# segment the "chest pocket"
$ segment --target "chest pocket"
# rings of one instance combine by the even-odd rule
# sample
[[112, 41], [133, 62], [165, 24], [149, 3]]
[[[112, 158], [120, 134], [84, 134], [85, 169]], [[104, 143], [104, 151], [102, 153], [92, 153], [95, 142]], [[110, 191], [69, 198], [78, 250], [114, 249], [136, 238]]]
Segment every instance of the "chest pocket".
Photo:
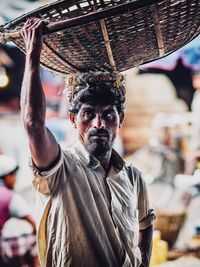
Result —
[[138, 218], [139, 216], [137, 207], [138, 205], [138, 187], [137, 183], [133, 182], [133, 176], [132, 172], [129, 173], [129, 168], [124, 168], [121, 172], [111, 178], [107, 179], [107, 182], [110, 190], [111, 196], [111, 203], [112, 217], [115, 224], [119, 232], [121, 237], [128, 243], [130, 247], [134, 248], [138, 246], [139, 232], [139, 223]]
[[111, 193], [112, 197], [112, 201], [111, 201], [113, 217], [115, 223], [120, 233], [129, 245], [133, 248], [138, 247], [139, 229], [138, 213], [137, 204], [137, 193], [136, 186], [133, 186], [126, 172], [125, 172], [116, 180], [111, 182], [113, 183], [109, 185], [112, 189]]
[[138, 246], [139, 234], [139, 228], [138, 213], [139, 213], [138, 209], [133, 208], [133, 207], [122, 205], [122, 215], [123, 219], [124, 231], [123, 229], [126, 238], [131, 246], [131, 247], [135, 247]]

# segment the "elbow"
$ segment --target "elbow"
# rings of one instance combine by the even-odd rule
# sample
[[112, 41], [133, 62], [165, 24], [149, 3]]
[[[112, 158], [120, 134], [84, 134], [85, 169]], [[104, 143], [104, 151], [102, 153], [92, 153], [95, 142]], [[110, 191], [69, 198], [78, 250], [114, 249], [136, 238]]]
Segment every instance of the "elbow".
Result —
[[45, 127], [45, 125], [44, 121], [41, 120], [28, 117], [24, 118], [23, 117], [24, 127], [28, 134], [32, 134], [42, 132], [40, 131], [44, 131]]

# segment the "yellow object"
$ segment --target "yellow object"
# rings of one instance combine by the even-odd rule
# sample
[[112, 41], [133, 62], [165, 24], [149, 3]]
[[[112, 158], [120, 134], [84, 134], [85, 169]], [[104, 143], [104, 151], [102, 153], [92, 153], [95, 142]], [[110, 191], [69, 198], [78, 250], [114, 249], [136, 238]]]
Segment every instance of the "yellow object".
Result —
[[0, 71], [0, 88], [3, 88], [7, 86], [9, 82], [9, 79], [6, 73], [1, 73]]
[[196, 164], [197, 169], [200, 169], [200, 161], [198, 160]]
[[166, 241], [162, 240], [161, 239], [160, 232], [158, 231], [154, 231], [153, 236], [153, 240], [152, 255], [150, 265], [152, 267], [155, 265], [157, 265], [163, 263], [167, 261], [168, 253], [168, 245]]
[[200, 248], [200, 234], [195, 234], [197, 235], [192, 236], [192, 238], [189, 244], [190, 247], [193, 248]]

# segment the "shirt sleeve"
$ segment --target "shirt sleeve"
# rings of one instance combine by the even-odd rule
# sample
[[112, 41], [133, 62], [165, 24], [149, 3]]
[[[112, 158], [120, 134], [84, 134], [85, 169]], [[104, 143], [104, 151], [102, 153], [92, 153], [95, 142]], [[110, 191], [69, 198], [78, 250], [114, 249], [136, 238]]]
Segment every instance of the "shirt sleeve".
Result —
[[156, 218], [155, 213], [153, 209], [150, 205], [148, 195], [146, 184], [140, 173], [139, 183], [138, 202], [139, 218], [139, 222], [140, 230], [146, 229], [148, 227], [152, 225], [155, 218]]
[[21, 218], [25, 217], [29, 215], [30, 215], [30, 211], [28, 206], [23, 198], [19, 195], [15, 193], [14, 194], [11, 201], [9, 205], [9, 212], [12, 217]]
[[43, 194], [47, 196], [47, 195], [51, 194], [60, 188], [61, 188], [63, 183], [65, 183], [66, 178], [68, 175], [68, 171], [70, 163], [70, 157], [66, 151], [63, 151], [60, 147], [60, 153], [58, 158], [54, 164], [50, 169], [43, 171], [39, 170], [35, 164], [34, 163], [32, 159], [31, 160], [30, 166], [33, 170], [34, 176], [33, 184], [36, 190]]

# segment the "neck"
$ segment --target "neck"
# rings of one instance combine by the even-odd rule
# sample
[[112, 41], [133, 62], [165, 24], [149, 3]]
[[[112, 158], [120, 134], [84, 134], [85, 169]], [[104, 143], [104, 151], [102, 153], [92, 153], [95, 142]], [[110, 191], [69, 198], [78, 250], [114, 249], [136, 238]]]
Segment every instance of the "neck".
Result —
[[110, 165], [112, 150], [107, 151], [109, 152], [105, 152], [107, 153], [101, 156], [96, 156], [96, 157], [99, 161], [101, 165], [106, 172], [107, 173], [108, 173], [110, 169]]

